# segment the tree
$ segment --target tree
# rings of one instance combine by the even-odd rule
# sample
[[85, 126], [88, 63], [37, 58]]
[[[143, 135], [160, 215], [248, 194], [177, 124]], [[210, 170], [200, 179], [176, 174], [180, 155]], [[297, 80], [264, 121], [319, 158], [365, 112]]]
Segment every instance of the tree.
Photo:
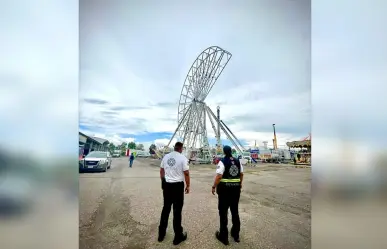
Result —
[[122, 143], [119, 147], [116, 148], [119, 149], [121, 150], [121, 156], [125, 156], [126, 153], [127, 143], [123, 142]]
[[136, 147], [137, 150], [144, 150], [144, 145], [142, 144], [138, 144]]
[[131, 149], [136, 149], [136, 144], [133, 142], [129, 142], [128, 144], [128, 148]]
[[156, 145], [155, 144], [151, 144], [149, 148], [149, 153], [153, 155], [154, 153], [155, 155]]
[[112, 153], [115, 149], [117, 147], [112, 143], [110, 143], [108, 147], [110, 152]]

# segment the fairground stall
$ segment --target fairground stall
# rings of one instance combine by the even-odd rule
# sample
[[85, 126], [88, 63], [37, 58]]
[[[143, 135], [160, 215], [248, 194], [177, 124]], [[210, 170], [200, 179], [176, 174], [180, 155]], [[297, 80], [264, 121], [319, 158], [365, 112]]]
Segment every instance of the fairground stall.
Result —
[[310, 134], [308, 137], [303, 139], [304, 140], [288, 142], [285, 144], [289, 147], [292, 159], [295, 164], [304, 164], [311, 165], [311, 143]]

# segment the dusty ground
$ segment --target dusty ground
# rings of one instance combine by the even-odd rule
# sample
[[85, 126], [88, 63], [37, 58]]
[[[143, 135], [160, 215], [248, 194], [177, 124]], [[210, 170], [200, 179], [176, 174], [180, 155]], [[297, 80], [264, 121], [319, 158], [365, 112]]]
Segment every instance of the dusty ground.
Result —
[[[110, 249], [171, 248], [173, 239], [172, 218], [171, 212], [167, 238], [161, 243], [157, 242], [157, 229], [162, 206], [162, 196], [159, 175], [159, 161], [150, 159], [139, 159], [135, 161], [133, 168], [128, 168], [127, 158], [114, 159], [111, 169], [105, 173], [87, 173], [80, 175], [79, 211], [80, 217], [80, 249]], [[311, 220], [310, 209], [310, 169], [276, 165], [267, 165], [256, 168], [247, 168], [239, 207], [242, 226], [241, 231], [241, 243], [237, 244], [230, 239], [230, 248], [269, 248], [290, 249], [311, 248], [310, 233]], [[208, 249], [224, 247], [214, 238], [214, 233], [218, 227], [217, 197], [211, 194], [211, 186], [213, 182], [215, 166], [195, 166], [191, 166], [191, 193], [185, 196], [185, 204], [183, 210], [183, 227], [188, 233], [188, 240], [176, 247], [183, 248], [193, 248]]]

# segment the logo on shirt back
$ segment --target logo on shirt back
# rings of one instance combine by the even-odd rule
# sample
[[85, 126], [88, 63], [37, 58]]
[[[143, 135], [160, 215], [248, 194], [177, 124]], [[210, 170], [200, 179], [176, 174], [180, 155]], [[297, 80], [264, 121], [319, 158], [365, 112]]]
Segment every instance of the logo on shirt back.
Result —
[[167, 161], [168, 166], [172, 167], [175, 166], [176, 162], [177, 161], [173, 158], [169, 158]]
[[234, 177], [237, 176], [238, 172], [239, 172], [238, 168], [235, 164], [234, 161], [231, 161], [232, 164], [229, 170], [229, 174]]

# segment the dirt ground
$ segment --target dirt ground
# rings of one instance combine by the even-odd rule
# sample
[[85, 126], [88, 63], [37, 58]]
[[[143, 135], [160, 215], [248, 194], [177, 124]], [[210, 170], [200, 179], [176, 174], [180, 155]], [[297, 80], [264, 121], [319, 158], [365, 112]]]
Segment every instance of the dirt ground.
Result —
[[[161, 243], [157, 242], [158, 223], [162, 207], [162, 198], [161, 185], [159, 177], [159, 165], [160, 161], [152, 159], [136, 159], [133, 168], [128, 168], [127, 158], [118, 158], [113, 161], [112, 168], [105, 173], [86, 173], [80, 174], [79, 211], [80, 217], [80, 234], [79, 249], [110, 249], [171, 248], [173, 238], [172, 219], [171, 215], [166, 239]], [[241, 199], [239, 208], [241, 220], [241, 240], [239, 244], [230, 239], [230, 248], [271, 248], [286, 249], [311, 248], [310, 232], [311, 222], [310, 205], [311, 201], [310, 190], [311, 170], [307, 168], [295, 168], [291, 166], [277, 165], [261, 165], [255, 168], [245, 168], [245, 175]], [[225, 247], [213, 237], [219, 223], [217, 205], [217, 197], [211, 194], [211, 188], [215, 171], [215, 165], [195, 165], [190, 168], [191, 176], [191, 193], [185, 196], [185, 202], [183, 210], [183, 227], [188, 233], [188, 239], [176, 248], [193, 248], [208, 249]], [[229, 224], [231, 224], [231, 215], [229, 215]]]

